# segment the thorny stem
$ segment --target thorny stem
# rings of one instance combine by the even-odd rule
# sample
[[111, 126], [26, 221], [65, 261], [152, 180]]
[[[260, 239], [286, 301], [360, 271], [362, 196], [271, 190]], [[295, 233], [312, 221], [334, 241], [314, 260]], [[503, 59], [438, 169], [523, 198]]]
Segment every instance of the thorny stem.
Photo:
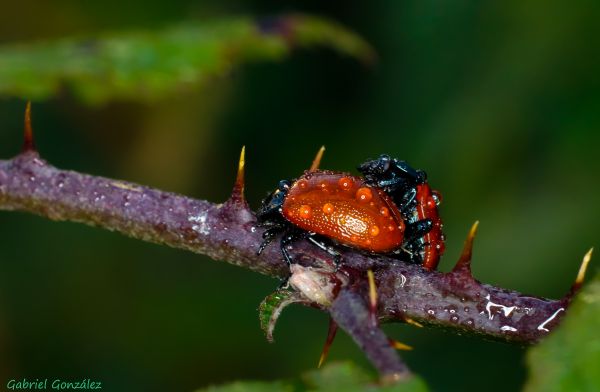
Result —
[[[289, 271], [277, 246], [268, 246], [260, 256], [256, 254], [263, 230], [256, 225], [255, 217], [243, 197], [243, 154], [233, 196], [223, 204], [214, 204], [122, 181], [57, 169], [43, 160], [33, 148], [33, 137], [28, 132], [23, 153], [10, 160], [0, 161], [0, 209], [26, 211], [55, 220], [69, 220], [112, 230], [134, 238], [188, 250], [278, 278], [288, 277]], [[583, 278], [582, 271], [571, 292], [561, 300], [540, 298], [478, 282], [470, 273], [470, 247], [474, 234], [472, 229], [467, 248], [453, 272], [426, 271], [421, 267], [380, 256], [372, 257], [347, 249], [341, 249], [344, 268], [359, 272], [364, 278], [368, 269], [373, 269], [378, 295], [377, 316], [381, 322], [408, 322], [442, 328], [460, 333], [481, 335], [486, 338], [517, 344], [532, 344], [544, 337], [558, 324]], [[361, 324], [369, 297], [364, 287], [354, 283], [354, 293], [344, 289], [328, 310], [335, 321], [355, 339], [383, 376], [408, 374], [408, 370], [398, 358], [391, 360], [387, 348], [382, 350], [379, 333], [374, 344], [368, 345], [363, 332], [381, 331], [371, 323]], [[294, 261], [306, 266], [318, 266], [330, 261], [331, 256], [305, 241], [295, 243], [291, 251]], [[359, 298], [361, 303], [351, 299]]]

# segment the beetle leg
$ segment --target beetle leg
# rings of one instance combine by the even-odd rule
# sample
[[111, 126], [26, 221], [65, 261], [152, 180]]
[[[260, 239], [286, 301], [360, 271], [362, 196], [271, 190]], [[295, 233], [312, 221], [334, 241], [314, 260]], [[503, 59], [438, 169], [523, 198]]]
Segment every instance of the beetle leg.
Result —
[[266, 230], [263, 234], [262, 236], [263, 238], [263, 242], [261, 243], [257, 252], [257, 255], [260, 255], [264, 250], [273, 240], [284, 228], [284, 226], [280, 225], [274, 225]]
[[428, 219], [424, 219], [411, 223], [407, 224], [405, 228], [405, 237], [407, 240], [407, 242], [411, 242], [422, 237], [426, 234], [432, 229], [433, 223], [431, 219], [427, 218]]
[[400, 207], [402, 214], [406, 216], [410, 214], [413, 207], [413, 203], [415, 200], [417, 193], [417, 192], [416, 188], [412, 187], [407, 191], [404, 194], [400, 200]]
[[325, 245], [324, 243], [315, 239], [312, 234], [307, 237], [307, 240], [326, 252], [333, 257], [334, 264], [337, 271], [337, 269], [341, 263], [341, 254], [333, 247]]
[[280, 242], [280, 247], [285, 260], [289, 267], [292, 263], [292, 260], [287, 249], [287, 246], [294, 242], [307, 237], [308, 233], [307, 232], [290, 229], [282, 235]]

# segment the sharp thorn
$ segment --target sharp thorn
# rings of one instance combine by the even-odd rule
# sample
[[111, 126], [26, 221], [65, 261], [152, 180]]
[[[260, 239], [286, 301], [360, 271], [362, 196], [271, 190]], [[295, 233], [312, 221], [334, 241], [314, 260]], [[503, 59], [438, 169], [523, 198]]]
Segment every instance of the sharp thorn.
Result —
[[452, 271], [453, 272], [467, 273], [471, 276], [471, 263], [473, 243], [476, 234], [478, 229], [479, 221], [475, 221], [471, 228], [463, 246], [463, 250], [460, 257]]
[[411, 318], [408, 317], [404, 317], [404, 319], [405, 323], [416, 326], [416, 327], [423, 328], [423, 325], [420, 323], [416, 321]]
[[330, 348], [335, 338], [338, 327], [337, 323], [330, 317], [327, 337], [320, 356], [318, 364], [318, 368], [320, 368], [327, 358]]
[[237, 174], [236, 181], [234, 185], [231, 198], [233, 201], [240, 202], [244, 201], [245, 174], [245, 146], [243, 146], [240, 155]]
[[377, 315], [377, 305], [378, 301], [377, 292], [377, 288], [375, 282], [373, 271], [370, 268], [367, 272], [369, 287], [369, 313], [371, 318], [371, 322], [373, 326], [378, 326]]
[[593, 248], [591, 248], [584, 256], [579, 270], [575, 281], [571, 289], [571, 293], [577, 292], [582, 285], [584, 281], [586, 272], [593, 253]]
[[394, 348], [398, 350], [402, 350], [407, 351], [413, 350], [413, 347], [393, 339], [389, 339], [390, 345]]
[[31, 121], [31, 101], [28, 101], [26, 107], [25, 111], [24, 126], [24, 141], [22, 149], [23, 152], [32, 151], [36, 151], [35, 145], [32, 128]]
[[318, 169], [325, 150], [325, 146], [321, 146], [315, 157], [309, 170], [310, 172], [314, 171]]

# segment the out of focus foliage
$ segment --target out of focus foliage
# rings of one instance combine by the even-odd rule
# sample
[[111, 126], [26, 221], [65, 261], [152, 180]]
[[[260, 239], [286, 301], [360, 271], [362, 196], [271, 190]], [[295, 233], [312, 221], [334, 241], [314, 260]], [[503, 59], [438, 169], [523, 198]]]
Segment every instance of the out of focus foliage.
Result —
[[373, 60], [374, 54], [370, 47], [363, 39], [334, 22], [321, 18], [304, 15], [290, 15], [259, 20], [243, 17], [231, 18], [203, 23], [188, 23], [158, 31], [140, 31], [128, 33], [118, 33], [92, 38], [71, 38], [50, 42], [8, 45], [0, 48], [0, 94], [30, 99], [48, 98], [60, 92], [62, 86], [66, 86], [84, 101], [93, 103], [102, 102], [112, 98], [127, 98], [137, 100], [145, 100], [162, 97], [177, 90], [194, 88], [209, 79], [227, 74], [237, 65], [253, 61], [282, 59], [294, 49], [316, 46], [330, 47], [344, 54], [369, 62]]
[[283, 382], [277, 381], [269, 383], [263, 382], [237, 382], [220, 386], [215, 386], [202, 389], [196, 392], [266, 392], [275, 391], [282, 392], [303, 391], [308, 390], [318, 392], [340, 391], [349, 392], [424, 392], [428, 390], [425, 384], [417, 377], [413, 377], [409, 380], [390, 386], [378, 386], [375, 380], [363, 370], [349, 362], [327, 364], [323, 369], [306, 372], [302, 378], [302, 382]]
[[598, 275], [576, 297], [560, 327], [540, 345], [531, 349], [528, 354], [528, 362], [530, 369], [530, 377], [525, 389], [526, 392], [595, 391], [600, 390], [600, 275]]

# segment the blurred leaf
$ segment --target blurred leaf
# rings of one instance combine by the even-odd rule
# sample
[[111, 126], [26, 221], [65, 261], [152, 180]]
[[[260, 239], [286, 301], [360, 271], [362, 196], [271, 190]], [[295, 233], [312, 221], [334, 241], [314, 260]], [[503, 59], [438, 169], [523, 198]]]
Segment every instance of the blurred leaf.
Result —
[[417, 377], [413, 377], [410, 379], [392, 386], [378, 387], [370, 375], [363, 370], [352, 363], [348, 362], [342, 363], [334, 363], [321, 369], [312, 371], [306, 374], [304, 378], [310, 390], [319, 391], [338, 391], [357, 392], [361, 391], [400, 392], [412, 392], [427, 391], [428, 389], [423, 381]]
[[0, 48], [0, 94], [16, 96], [28, 99], [43, 99], [59, 93], [63, 85], [72, 89], [79, 98], [88, 103], [100, 103], [112, 98], [124, 98], [136, 100], [147, 100], [163, 96], [183, 88], [195, 88], [211, 78], [225, 75], [238, 65], [246, 62], [270, 60], [280, 60], [297, 48], [317, 46], [330, 47], [346, 55], [368, 62], [375, 58], [372, 49], [363, 39], [334, 22], [311, 16], [294, 14], [279, 17], [259, 20], [244, 17], [232, 18], [216, 21], [183, 24], [160, 31], [146, 31], [110, 34], [94, 38], [67, 38], [56, 41], [8, 45]]
[[276, 381], [274, 382], [239, 381], [219, 386], [212, 386], [196, 391], [197, 392], [268, 392], [272, 391], [274, 392], [295, 391], [292, 385]]
[[542, 391], [600, 391], [600, 325], [600, 274], [576, 296], [576, 297], [560, 327], [541, 344], [530, 350], [528, 354], [528, 362], [530, 369], [530, 377], [525, 388], [527, 392]]
[[270, 383], [264, 382], [236, 382], [219, 386], [213, 386], [196, 391], [199, 392], [226, 392], [249, 391], [302, 391], [306, 390], [313, 391], [318, 391], [371, 392], [416, 392], [428, 390], [423, 381], [415, 377], [406, 381], [392, 386], [378, 387], [372, 377], [352, 363], [347, 362], [330, 364], [321, 369], [308, 372], [303, 377], [304, 383], [300, 384], [291, 382], [287, 383], [276, 381]]

